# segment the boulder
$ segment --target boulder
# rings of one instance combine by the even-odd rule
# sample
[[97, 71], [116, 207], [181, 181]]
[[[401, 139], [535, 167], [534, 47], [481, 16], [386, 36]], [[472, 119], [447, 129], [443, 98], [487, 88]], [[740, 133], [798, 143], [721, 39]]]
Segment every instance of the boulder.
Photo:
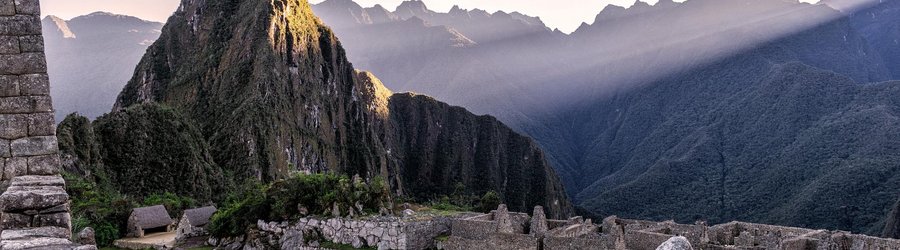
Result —
[[78, 243], [84, 245], [96, 245], [95, 234], [94, 230], [90, 227], [87, 227], [83, 229], [77, 234], [76, 243]]
[[655, 249], [658, 250], [693, 250], [693, 249], [688, 239], [682, 236], [677, 236], [671, 238]]

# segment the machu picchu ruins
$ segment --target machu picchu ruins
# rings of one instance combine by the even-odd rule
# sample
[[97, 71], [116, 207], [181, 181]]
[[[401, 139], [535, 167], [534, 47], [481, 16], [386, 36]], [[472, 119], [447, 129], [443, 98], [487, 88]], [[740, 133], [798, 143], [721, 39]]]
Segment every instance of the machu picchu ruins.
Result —
[[[520, 47], [536, 51], [560, 44], [535, 46], [516, 40], [526, 33], [503, 37], [498, 45], [466, 38], [473, 13], [500, 20], [502, 24], [534, 26], [534, 34], [551, 31], [541, 20], [516, 12], [451, 9], [451, 14], [429, 11], [421, 0], [404, 1], [393, 13], [379, 5], [366, 9], [350, 0], [329, 0], [311, 3], [306, 0], [172, 0], [180, 4], [165, 26], [145, 24], [160, 40], [142, 40], [143, 57], [107, 115], [67, 124], [85, 134], [62, 136], [52, 96], [40, 0], [0, 0], [0, 250], [199, 249], [246, 250], [398, 249], [483, 250], [900, 250], [900, 213], [900, 201], [896, 201], [896, 179], [875, 180], [867, 173], [855, 175], [870, 207], [850, 205], [859, 200], [830, 201], [828, 209], [839, 207], [848, 213], [824, 225], [790, 220], [798, 211], [785, 212], [783, 221], [735, 216], [750, 209], [739, 205], [723, 209], [733, 194], [756, 198], [782, 191], [780, 186], [754, 186], [760, 193], [733, 192], [757, 169], [767, 168], [788, 188], [807, 179], [792, 179], [769, 161], [749, 163], [730, 159], [745, 155], [745, 145], [768, 147], [800, 136], [763, 133], [799, 125], [722, 119], [757, 104], [705, 103], [705, 99], [749, 100], [758, 97], [709, 94], [701, 74], [721, 74], [722, 91], [750, 92], [779, 98], [753, 100], [767, 104], [755, 111], [776, 107], [778, 112], [764, 113], [774, 120], [825, 120], [861, 110], [883, 115], [888, 121], [855, 118], [852, 122], [840, 120], [796, 133], [810, 137], [797, 150], [846, 135], [813, 137], [834, 126], [838, 132], [857, 124], [881, 126], [868, 139], [900, 134], [892, 129], [897, 94], [883, 90], [893, 82], [855, 83], [856, 78], [888, 81], [887, 65], [850, 73], [828, 68], [819, 72], [804, 63], [824, 67], [840, 60], [793, 47], [820, 37], [786, 38], [751, 54], [752, 59], [694, 74], [686, 73], [672, 86], [648, 84], [592, 115], [606, 125], [587, 124], [585, 130], [619, 126], [618, 130], [568, 148], [609, 150], [611, 157], [639, 158], [666, 150], [690, 152], [665, 154], [614, 170], [558, 168], [560, 148], [545, 152], [541, 147], [558, 146], [519, 132], [536, 128], [505, 124], [502, 118], [480, 115], [421, 94], [391, 92], [374, 74], [356, 69], [338, 37], [348, 26], [365, 35], [371, 25], [392, 30], [390, 35], [428, 30], [427, 40], [453, 41], [444, 61], [416, 61], [404, 56], [444, 50], [429, 47], [382, 52], [403, 63], [395, 67], [426, 66], [424, 72], [475, 81], [483, 69], [497, 71], [491, 82], [522, 74], [522, 79], [551, 77], [522, 61], [523, 72], [505, 72], [511, 61], [493, 65], [481, 55], [486, 51], [517, 52]], [[663, 187], [687, 192], [669, 196], [681, 200], [712, 189], [717, 196], [708, 203], [723, 215], [700, 212], [687, 217], [670, 212], [691, 202], [646, 207], [666, 212], [630, 211], [638, 205], [659, 204], [652, 198], [625, 201], [620, 197], [648, 197], [674, 173], [694, 176], [712, 188]], [[900, 38], [869, 45], [849, 27], [877, 19], [880, 26], [900, 19], [879, 20], [900, 10], [867, 12], [863, 21], [837, 21], [839, 45], [822, 45], [828, 53], [848, 49], [864, 63], [882, 59], [868, 56], [876, 45], [900, 46]], [[852, 162], [854, 155], [874, 150], [880, 158], [887, 154], [861, 142], [859, 152], [845, 152], [824, 147], [812, 154], [782, 154], [802, 160], [801, 167], [833, 164], [809, 159]], [[594, 41], [566, 40], [609, 36], [605, 34], [564, 34], [557, 29], [536, 42], [563, 41], [581, 59]], [[812, 117], [808, 111], [832, 102], [820, 87], [828, 83], [854, 94], [848, 104]], [[701, 5], [702, 0], [660, 1], [652, 6], [639, 0], [633, 5], [646, 10], [628, 17], [662, 14], [649, 8]], [[730, 144], [729, 131], [752, 131], [747, 137], [766, 137], [778, 140]], [[871, 171], [858, 165], [895, 164], [866, 159], [822, 171]], [[347, 15], [354, 20], [332, 30], [318, 14]], [[554, 71], [569, 59], [552, 51], [546, 59], [553, 63], [552, 78], [580, 72]], [[66, 40], [79, 38], [60, 17], [48, 17]], [[803, 202], [789, 204], [799, 211], [822, 198], [794, 190]], [[616, 146], [633, 142], [669, 141], [673, 144], [649, 148], [636, 144], [624, 151]], [[773, 2], [785, 9], [803, 9], [781, 0], [732, 0], [739, 4]], [[77, 160], [77, 153], [65, 152], [68, 144], [81, 146], [95, 158]], [[551, 91], [508, 92], [493, 84], [502, 95], [539, 96]], [[631, 11], [631, 7], [596, 16], [597, 23]], [[780, 101], [784, 93], [797, 95], [782, 109], [768, 102]], [[606, 216], [623, 213], [639, 218], [674, 218], [666, 222]], [[378, 49], [382, 29], [376, 37], [363, 37], [364, 44]], [[836, 184], [817, 191], [843, 200], [831, 188], [847, 188]], [[580, 32], [596, 32], [602, 25], [582, 23]], [[824, 228], [805, 228], [744, 222], [733, 219]], [[765, 75], [742, 82], [728, 77], [749, 74]], [[560, 114], [569, 123], [582, 121], [580, 114]], [[99, 12], [92, 15], [123, 21], [125, 16]], [[641, 178], [626, 181], [646, 186], [622, 186], [627, 173]], [[472, 48], [486, 48], [465, 58], [454, 58]], [[384, 63], [375, 52], [363, 65]], [[623, 159], [602, 158], [600, 164], [622, 164]], [[493, 24], [482, 36], [509, 27]], [[865, 103], [876, 96], [891, 96], [882, 103]], [[619, 199], [587, 192], [619, 192]], [[878, 142], [891, 151], [897, 138]], [[671, 120], [657, 121], [660, 116], [679, 117], [693, 123]], [[583, 135], [568, 131], [561, 143]], [[552, 130], [569, 127], [542, 120]], [[809, 220], [826, 220], [822, 209]], [[878, 173], [884, 176], [900, 173], [897, 168]], [[466, 71], [437, 71], [449, 65]], [[884, 197], [890, 197], [892, 208], [883, 208]], [[802, 55], [785, 60], [783, 51]], [[831, 175], [809, 175], [823, 182]], [[707, 107], [736, 106], [712, 112]], [[516, 110], [522, 120], [536, 119]], [[680, 108], [659, 113], [668, 104]], [[451, 27], [458, 17], [466, 26]], [[644, 127], [678, 127], [655, 131]], [[771, 205], [753, 199], [753, 206]], [[823, 63], [810, 58], [836, 59]], [[579, 163], [590, 159], [561, 159]], [[479, 63], [455, 65], [470, 59]], [[769, 207], [752, 211], [763, 215]], [[521, 106], [511, 98], [506, 105]], [[391, 78], [410, 74], [393, 72]], [[559, 113], [547, 106], [546, 113]]]

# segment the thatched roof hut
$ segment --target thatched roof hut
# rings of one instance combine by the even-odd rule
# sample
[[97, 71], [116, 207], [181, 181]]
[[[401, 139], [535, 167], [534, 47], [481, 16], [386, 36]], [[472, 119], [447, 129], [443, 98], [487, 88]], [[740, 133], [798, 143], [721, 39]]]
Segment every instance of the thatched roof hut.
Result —
[[135, 208], [129, 218], [128, 224], [129, 236], [138, 237], [143, 237], [146, 231], [161, 232], [166, 232], [171, 231], [174, 223], [173, 219], [169, 215], [165, 207], [161, 205], [147, 207]]

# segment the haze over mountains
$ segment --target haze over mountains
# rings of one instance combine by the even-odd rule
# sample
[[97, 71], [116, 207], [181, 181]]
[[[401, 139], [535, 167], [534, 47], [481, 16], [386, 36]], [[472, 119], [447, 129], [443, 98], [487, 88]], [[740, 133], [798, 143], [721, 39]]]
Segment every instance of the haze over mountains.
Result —
[[[454, 8], [448, 14], [431, 11], [420, 1], [405, 2], [392, 11], [380, 6], [364, 8], [348, 0], [329, 0], [311, 7], [335, 33], [353, 67], [374, 72], [390, 90], [423, 93], [482, 114], [490, 114], [537, 140], [575, 202], [591, 213], [643, 219], [720, 222], [738, 220], [879, 234], [897, 215], [885, 219], [897, 201], [900, 184], [900, 125], [897, 118], [900, 83], [889, 81], [900, 77], [900, 14], [900, 1], [887, 1], [859, 10], [830, 1], [845, 13], [824, 6], [777, 0], [689, 0], [683, 3], [663, 0], [653, 6], [640, 2], [629, 8], [607, 7], [593, 21], [569, 35], [548, 28], [537, 18], [519, 14]], [[158, 58], [143, 65], [120, 101], [121, 107], [151, 99], [192, 110], [187, 115], [201, 121], [220, 120], [224, 117], [204, 117], [200, 111], [213, 99], [228, 104], [224, 97], [206, 95], [190, 76], [165, 84], [138, 85], [144, 79], [166, 79], [167, 70]], [[476, 119], [423, 97], [392, 96], [405, 104], [391, 104], [391, 109], [409, 110], [393, 120], [398, 124], [436, 124], [426, 128], [403, 125], [396, 139], [409, 146], [407, 154], [419, 144], [412, 135], [441, 128], [459, 134], [467, 129], [444, 128], [448, 116], [479, 124], [495, 121]], [[234, 130], [225, 136], [208, 133], [221, 129], [212, 123], [198, 125], [213, 145], [233, 144], [217, 138], [257, 138], [283, 146], [290, 136], [279, 129], [262, 133]], [[264, 156], [257, 159], [228, 159], [231, 151], [217, 152], [219, 164], [244, 160], [261, 162], [247, 173], [264, 175], [287, 169]], [[435, 183], [443, 179], [442, 174], [412, 171], [406, 178], [430, 176]], [[425, 145], [462, 145], [466, 143], [442, 137]], [[325, 112], [305, 106], [287, 113], [297, 115]], [[435, 158], [407, 158], [406, 167]], [[284, 154], [290, 160], [302, 159], [303, 154]], [[323, 168], [317, 159], [303, 164]], [[323, 122], [312, 128], [336, 126]]]
[[57, 120], [61, 121], [65, 115], [74, 112], [93, 118], [109, 111], [116, 96], [130, 76], [135, 66], [149, 45], [158, 38], [163, 24], [141, 20], [137, 18], [101, 12], [97, 12], [88, 15], [76, 17], [70, 20], [63, 20], [54, 16], [49, 16], [43, 19], [44, 36], [50, 76], [53, 82], [52, 96], [57, 104]]
[[[313, 7], [327, 23], [343, 23], [335, 28], [338, 35], [355, 37], [344, 43], [352, 60], [381, 76], [390, 88], [427, 93], [480, 112], [493, 114], [536, 139], [548, 151], [568, 190], [584, 208], [598, 214], [663, 220], [673, 218], [680, 221], [708, 220], [714, 223], [735, 220], [880, 233], [882, 220], [896, 198], [898, 185], [896, 163], [884, 154], [896, 146], [890, 138], [891, 114], [877, 111], [892, 88], [890, 83], [865, 87], [861, 84], [893, 80], [891, 47], [879, 46], [882, 27], [861, 28], [866, 19], [848, 19], [831, 7], [786, 1], [690, 0], [683, 3], [661, 1], [653, 6], [640, 2], [627, 9], [613, 6], [603, 9], [592, 24], [585, 24], [570, 36], [552, 31], [533, 18], [524, 18], [513, 14], [454, 9], [449, 13], [430, 12], [419, 2], [406, 2], [393, 11], [393, 21], [369, 22], [362, 18], [381, 8], [361, 8], [348, 0], [331, 0]], [[457, 46], [443, 35], [433, 40], [407, 39], [407, 34], [437, 26], [470, 39], [475, 45]], [[427, 23], [395, 33], [383, 33], [387, 29], [418, 18]], [[435, 45], [429, 53], [407, 54], [394, 48], [419, 47], [423, 44]], [[504, 27], [491, 35], [471, 27]], [[842, 141], [834, 138], [861, 138], [872, 140]], [[891, 9], [894, 0], [875, 7]], [[875, 8], [875, 17], [891, 15]], [[393, 44], [373, 49], [371, 44]], [[846, 192], [848, 187], [859, 188], [859, 192]]]

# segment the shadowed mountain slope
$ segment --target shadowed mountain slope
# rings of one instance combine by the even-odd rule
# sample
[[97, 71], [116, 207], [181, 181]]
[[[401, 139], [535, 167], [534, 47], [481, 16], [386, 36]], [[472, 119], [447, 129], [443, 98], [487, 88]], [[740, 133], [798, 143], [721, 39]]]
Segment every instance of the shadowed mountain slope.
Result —
[[[387, 79], [390, 87], [427, 93], [478, 112], [492, 114], [533, 137], [546, 149], [568, 190], [587, 210], [603, 215], [681, 221], [708, 220], [712, 223], [735, 220], [880, 233], [883, 218], [896, 198], [897, 181], [892, 139], [894, 125], [890, 95], [896, 83], [876, 83], [892, 79], [890, 64], [855, 22], [829, 7], [787, 1], [691, 0], [681, 3], [662, 1], [654, 5], [639, 2], [630, 8], [608, 7], [599, 14], [593, 24], [586, 24], [571, 35], [556, 35], [550, 30], [498, 42], [468, 33], [462, 24], [439, 18], [457, 13], [487, 27], [488, 19], [475, 19], [477, 11], [433, 12], [417, 1], [405, 2], [393, 13], [401, 19], [418, 18], [456, 30], [476, 43], [445, 55], [446, 46], [433, 48], [435, 57], [396, 53], [381, 57], [364, 57], [371, 70]], [[359, 23], [351, 28], [337, 30], [338, 35], [353, 33], [354, 41], [403, 41], [404, 33], [364, 33], [371, 24]], [[352, 55], [376, 55], [376, 48], [351, 43], [346, 46]], [[416, 61], [419, 67], [383, 67], [408, 60]], [[323, 20], [346, 20], [348, 16], [323, 15]]]

